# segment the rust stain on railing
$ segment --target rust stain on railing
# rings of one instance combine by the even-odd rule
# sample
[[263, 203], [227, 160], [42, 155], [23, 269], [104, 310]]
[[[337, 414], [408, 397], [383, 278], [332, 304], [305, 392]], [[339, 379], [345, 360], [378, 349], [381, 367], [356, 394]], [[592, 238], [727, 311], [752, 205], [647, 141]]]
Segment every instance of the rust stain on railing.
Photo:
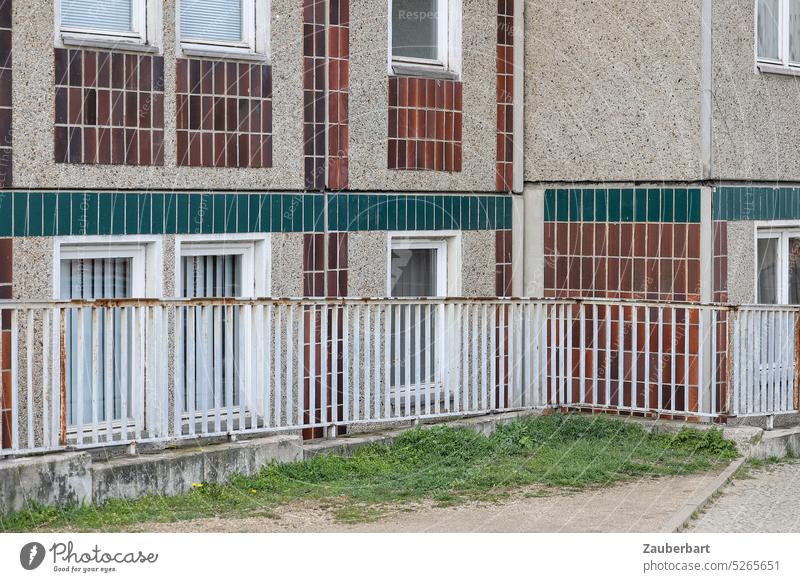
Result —
[[67, 440], [66, 387], [67, 364], [66, 363], [66, 319], [63, 313], [60, 319], [60, 352], [59, 356], [60, 380], [60, 413], [59, 442], [62, 446], [67, 444]]

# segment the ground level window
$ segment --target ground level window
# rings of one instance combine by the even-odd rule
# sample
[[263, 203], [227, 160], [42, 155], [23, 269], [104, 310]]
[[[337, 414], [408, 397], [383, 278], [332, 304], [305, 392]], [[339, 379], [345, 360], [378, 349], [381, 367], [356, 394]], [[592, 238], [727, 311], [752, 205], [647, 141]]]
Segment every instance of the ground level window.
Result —
[[[390, 352], [391, 356], [391, 384], [396, 387], [407, 385], [430, 384], [436, 382], [437, 357], [436, 338], [441, 326], [442, 309], [440, 305], [420, 303], [416, 305], [412, 303], [399, 304], [392, 309]], [[441, 297], [446, 295], [447, 285], [447, 246], [445, 241], [432, 239], [398, 239], [392, 241], [389, 281], [389, 293], [391, 297], [406, 298], [420, 298]]]
[[785, 229], [781, 230], [771, 229], [759, 230], [757, 240], [756, 265], [757, 297], [758, 303], [767, 304], [800, 304], [800, 226], [795, 230]]
[[[118, 421], [130, 417], [132, 400], [130, 367], [125, 368], [121, 362], [131, 360], [133, 345], [131, 310], [114, 307], [106, 310], [93, 327], [92, 310], [69, 309], [66, 314], [67, 359], [66, 364], [67, 379], [66, 402], [67, 422], [70, 426], [89, 423], [95, 420], [106, 421], [110, 412], [112, 420]], [[58, 267], [59, 281], [58, 297], [62, 299], [75, 300], [119, 299], [145, 296], [145, 245], [66, 245], [61, 247]], [[93, 355], [98, 364], [96, 377], [93, 368]]]

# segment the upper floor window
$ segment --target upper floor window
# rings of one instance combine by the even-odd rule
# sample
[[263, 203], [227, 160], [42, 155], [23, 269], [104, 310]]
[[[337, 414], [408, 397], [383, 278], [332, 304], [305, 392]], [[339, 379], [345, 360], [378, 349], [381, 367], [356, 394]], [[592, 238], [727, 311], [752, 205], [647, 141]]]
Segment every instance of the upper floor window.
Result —
[[460, 71], [461, 13], [461, 0], [389, 0], [390, 16], [389, 20], [390, 38], [389, 48], [391, 73], [402, 73], [406, 72], [457, 75]]
[[184, 53], [215, 56], [229, 56], [237, 58], [254, 58], [263, 59], [267, 57], [269, 40], [268, 34], [269, 14], [268, 0], [179, 0], [179, 35], [181, 47]]
[[756, 280], [757, 302], [763, 304], [800, 304], [800, 227], [779, 229], [759, 229], [757, 237], [756, 270]]
[[756, 45], [757, 61], [764, 64], [787, 68], [800, 67], [800, 0], [757, 0], [757, 16]]
[[158, 0], [56, 0], [57, 44], [86, 45], [113, 48], [134, 48], [138, 50], [149, 46], [153, 46], [157, 28]]

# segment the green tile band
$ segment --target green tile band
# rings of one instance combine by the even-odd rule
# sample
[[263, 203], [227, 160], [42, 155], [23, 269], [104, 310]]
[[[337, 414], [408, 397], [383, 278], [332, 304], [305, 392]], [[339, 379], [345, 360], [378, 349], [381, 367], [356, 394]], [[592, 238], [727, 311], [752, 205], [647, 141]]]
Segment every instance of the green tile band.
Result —
[[546, 222], [663, 222], [700, 223], [700, 189], [692, 188], [606, 188], [602, 189], [580, 188], [578, 189], [546, 189], [544, 195], [544, 214]]
[[[213, 234], [259, 232], [324, 232], [324, 198], [323, 194], [287, 193], [127, 192], [16, 192], [0, 192], [0, 236], [42, 236], [176, 234]], [[329, 231], [379, 230], [444, 230], [511, 229], [511, 200], [510, 196], [374, 194], [329, 193]]]
[[715, 188], [712, 198], [712, 215], [714, 220], [741, 221], [764, 220], [787, 220], [800, 219], [800, 188], [796, 187], [731, 186], [722, 186]]

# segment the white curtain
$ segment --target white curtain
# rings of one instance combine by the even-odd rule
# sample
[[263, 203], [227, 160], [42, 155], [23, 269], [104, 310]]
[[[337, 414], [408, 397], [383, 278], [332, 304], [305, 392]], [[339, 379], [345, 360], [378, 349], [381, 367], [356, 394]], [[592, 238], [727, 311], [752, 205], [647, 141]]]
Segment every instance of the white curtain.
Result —
[[447, 16], [438, 14], [438, 0], [392, 0], [392, 48], [394, 57], [405, 57], [435, 60], [438, 56], [438, 30], [437, 23], [438, 19]]
[[780, 6], [781, 0], [758, 0], [757, 33], [758, 57], [768, 59], [780, 59]]
[[242, 0], [181, 0], [180, 8], [181, 40], [229, 42], [235, 43], [243, 41], [242, 26]]
[[62, 27], [68, 28], [87, 29], [115, 32], [132, 32], [132, 6], [133, 0], [61, 0], [61, 17]]

